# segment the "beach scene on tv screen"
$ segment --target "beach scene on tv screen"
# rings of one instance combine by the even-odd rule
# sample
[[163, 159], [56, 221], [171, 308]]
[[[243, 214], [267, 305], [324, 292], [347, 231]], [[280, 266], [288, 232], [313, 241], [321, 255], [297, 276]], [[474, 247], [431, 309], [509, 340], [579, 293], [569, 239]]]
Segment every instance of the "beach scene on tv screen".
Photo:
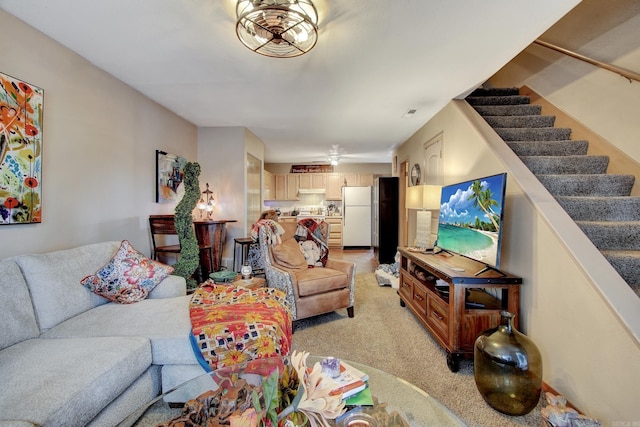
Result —
[[499, 267], [500, 236], [505, 182], [506, 174], [501, 174], [443, 187], [442, 191], [437, 238], [437, 246], [443, 249], [458, 253], [477, 260], [494, 267]]

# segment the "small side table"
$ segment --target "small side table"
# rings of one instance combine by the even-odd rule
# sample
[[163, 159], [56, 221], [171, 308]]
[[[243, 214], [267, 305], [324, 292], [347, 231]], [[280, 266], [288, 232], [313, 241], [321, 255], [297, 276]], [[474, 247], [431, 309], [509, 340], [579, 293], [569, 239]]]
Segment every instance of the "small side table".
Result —
[[259, 277], [251, 277], [250, 281], [246, 282], [242, 279], [240, 275], [236, 279], [233, 283], [236, 286], [241, 286], [252, 290], [267, 286], [266, 285], [266, 279]]

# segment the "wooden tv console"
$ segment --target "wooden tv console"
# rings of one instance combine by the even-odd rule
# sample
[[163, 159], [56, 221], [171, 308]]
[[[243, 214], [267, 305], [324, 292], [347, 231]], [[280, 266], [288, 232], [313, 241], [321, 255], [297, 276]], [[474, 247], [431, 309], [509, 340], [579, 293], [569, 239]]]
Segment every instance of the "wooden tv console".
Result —
[[400, 247], [400, 282], [398, 291], [401, 307], [408, 307], [447, 352], [447, 365], [452, 372], [458, 371], [460, 359], [464, 357], [472, 357], [476, 338], [482, 331], [498, 326], [500, 322], [500, 312], [505, 309], [515, 314], [515, 324], [517, 328], [519, 316], [519, 293], [522, 279], [493, 269], [483, 270], [486, 265], [457, 254], [447, 252], [431, 253], [413, 252]]

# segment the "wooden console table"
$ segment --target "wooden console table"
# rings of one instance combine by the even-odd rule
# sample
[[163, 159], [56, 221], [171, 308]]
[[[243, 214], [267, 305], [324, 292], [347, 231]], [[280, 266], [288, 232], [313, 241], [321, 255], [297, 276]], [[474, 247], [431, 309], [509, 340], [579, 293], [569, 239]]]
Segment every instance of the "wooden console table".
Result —
[[447, 365], [452, 372], [458, 371], [460, 358], [465, 357], [472, 357], [476, 338], [482, 331], [498, 326], [500, 322], [500, 311], [507, 310], [515, 314], [515, 327], [519, 318], [519, 294], [522, 278], [489, 269], [477, 275], [486, 265], [459, 255], [446, 252], [432, 253], [411, 252], [404, 248], [399, 248], [400, 256], [400, 283], [398, 292], [401, 306], [408, 307], [447, 352]]
[[200, 255], [200, 266], [204, 280], [208, 279], [210, 273], [220, 270], [222, 265], [222, 257], [226, 232], [226, 224], [230, 222], [237, 222], [237, 220], [203, 220], [194, 222], [196, 238], [199, 244], [210, 244], [212, 248], [213, 259], [209, 260], [209, 253], [203, 250]]

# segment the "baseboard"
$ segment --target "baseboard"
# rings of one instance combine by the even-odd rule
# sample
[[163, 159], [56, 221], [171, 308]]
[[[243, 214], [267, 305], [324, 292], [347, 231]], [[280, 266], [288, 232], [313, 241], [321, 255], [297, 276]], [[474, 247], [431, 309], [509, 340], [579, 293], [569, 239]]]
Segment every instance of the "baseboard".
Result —
[[[548, 392], [555, 395], [561, 395], [566, 398], [566, 397], [557, 391], [547, 383], [543, 382], [542, 385], [542, 391], [544, 392]], [[569, 401], [568, 400], [566, 406], [571, 408], [577, 411], [578, 413], [583, 414], [583, 412]]]

